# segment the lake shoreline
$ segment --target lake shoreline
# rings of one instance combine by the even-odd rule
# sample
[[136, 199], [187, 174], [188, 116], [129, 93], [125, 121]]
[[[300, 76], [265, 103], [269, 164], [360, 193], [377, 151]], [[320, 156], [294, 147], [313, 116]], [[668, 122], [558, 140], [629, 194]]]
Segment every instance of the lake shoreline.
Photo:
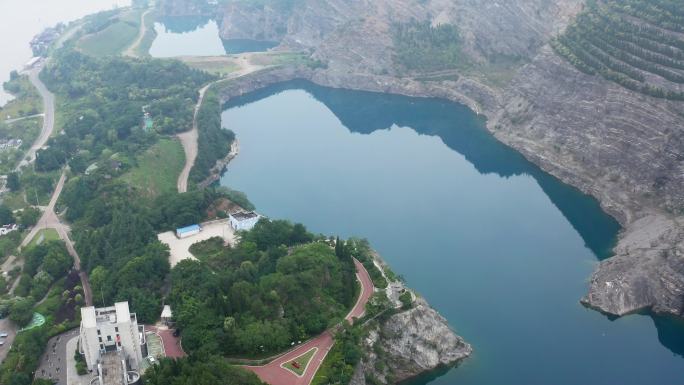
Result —
[[[630, 281], [623, 285], [616, 294], [607, 283], [626, 273], [625, 265], [629, 265], [637, 277], [652, 279], [651, 272], [663, 269], [654, 263], [643, 268], [638, 262], [640, 258], [653, 261], [654, 257], [646, 250], [637, 251], [635, 247], [666, 238], [667, 244], [675, 244], [684, 232], [675, 219], [655, 209], [644, 210], [641, 218], [635, 220], [634, 207], [625, 205], [611, 198], [613, 191], [604, 191], [601, 184], [589, 183], [589, 178], [577, 170], [567, 170], [554, 159], [541, 156], [534, 151], [535, 147], [519, 140], [514, 133], [508, 133], [496, 128], [488, 121], [486, 127], [490, 134], [500, 142], [512, 148], [547, 173], [597, 200], [604, 211], [615, 218], [622, 227], [615, 246], [613, 256], [601, 262], [591, 278], [591, 285], [586, 296], [578, 299], [586, 306], [611, 316], [622, 316], [645, 308], [682, 317], [675, 303], [677, 289], [664, 293], [660, 290], [649, 296], [644, 296], [642, 291]], [[479, 115], [494, 116], [500, 104], [501, 93], [478, 82], [462, 78], [456, 81], [426, 83], [409, 79], [402, 79], [386, 76], [339, 73], [302, 66], [269, 69], [221, 84], [219, 91], [222, 105], [229, 102], [232, 98], [276, 84], [296, 80], [304, 80], [325, 87], [392, 94], [422, 98], [439, 98], [465, 105]], [[661, 231], [653, 233], [650, 222], [659, 222]], [[665, 304], [660, 301], [663, 297], [668, 298]], [[636, 208], [639, 203], [631, 202]], [[684, 281], [680, 286], [684, 289]]]

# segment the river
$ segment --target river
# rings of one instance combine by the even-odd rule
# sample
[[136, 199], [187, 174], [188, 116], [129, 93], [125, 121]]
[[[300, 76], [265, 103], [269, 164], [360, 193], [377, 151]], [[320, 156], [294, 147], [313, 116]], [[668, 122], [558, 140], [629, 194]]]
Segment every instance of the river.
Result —
[[245, 192], [263, 215], [305, 223], [312, 231], [331, 235], [367, 237], [397, 273], [430, 302], [475, 349], [474, 356], [456, 369], [437, 372], [415, 380], [412, 384], [534, 385], [567, 384], [681, 384], [684, 371], [684, 329], [679, 321], [636, 314], [613, 321], [577, 303], [587, 290], [587, 280], [599, 259], [608, 258], [620, 226], [600, 209], [596, 201], [545, 173], [516, 152], [496, 141], [483, 127], [485, 121], [463, 106], [437, 99], [422, 99], [325, 88], [293, 81], [232, 100], [222, 115], [224, 126], [236, 131], [241, 151], [222, 178], [220, 183]]
[[[33, 0], [29, 1], [23, 0], [1, 0], [0, 5], [0, 84], [9, 80], [9, 73], [13, 70], [21, 70], [26, 62], [33, 56], [29, 44], [33, 37], [47, 27], [51, 27], [60, 22], [69, 22], [95, 12], [111, 9], [115, 6], [125, 6], [130, 5], [130, 0]], [[0, 88], [0, 106], [4, 105], [12, 97]]]

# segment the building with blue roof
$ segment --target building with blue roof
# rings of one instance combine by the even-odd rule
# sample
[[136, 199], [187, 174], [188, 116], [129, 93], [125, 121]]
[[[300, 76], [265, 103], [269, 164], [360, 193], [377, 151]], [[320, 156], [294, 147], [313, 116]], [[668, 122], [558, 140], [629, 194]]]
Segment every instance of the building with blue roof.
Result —
[[201, 230], [202, 230], [200, 225], [194, 224], [196, 225], [193, 225], [176, 229], [176, 236], [180, 239], [189, 237], [197, 234], [201, 232]]

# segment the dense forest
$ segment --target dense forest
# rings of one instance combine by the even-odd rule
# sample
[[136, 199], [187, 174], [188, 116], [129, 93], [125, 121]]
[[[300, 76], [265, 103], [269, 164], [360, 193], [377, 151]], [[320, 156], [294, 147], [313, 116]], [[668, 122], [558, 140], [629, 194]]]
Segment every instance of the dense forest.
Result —
[[586, 9], [578, 16], [576, 22], [568, 27], [564, 34], [551, 42], [556, 52], [580, 70], [591, 75], [597, 74], [629, 89], [655, 97], [676, 100], [684, 100], [684, 93], [681, 89], [684, 82], [684, 40], [674, 32], [681, 32], [684, 25], [684, 8], [680, 2], [667, 0], [651, 0], [599, 1], [593, 0], [588, 2]]
[[[95, 58], [70, 50], [61, 50], [41, 73], [41, 77], [50, 90], [63, 98], [59, 107], [62, 117], [64, 134], [50, 139], [48, 148], [38, 152], [35, 168], [39, 171], [47, 171], [57, 169], [68, 162], [73, 170], [82, 173], [90, 163], [113, 153], [133, 155], [148, 147], [154, 140], [157, 133], [170, 134], [189, 130], [192, 126], [193, 111], [201, 85], [211, 80], [211, 75], [191, 69], [180, 62], [148, 59], [142, 60], [115, 57]], [[147, 132], [142, 129], [143, 108], [149, 113], [154, 122], [155, 132]]]
[[457, 27], [450, 24], [444, 24], [436, 26], [432, 26], [429, 21], [419, 23], [415, 21], [408, 23], [397, 23], [393, 25], [392, 32], [396, 54], [395, 61], [399, 66], [411, 71], [430, 72], [458, 68], [466, 63], [466, 59], [461, 50], [461, 37]]
[[351, 249], [342, 241], [333, 249], [326, 240], [315, 240], [302, 225], [262, 219], [253, 230], [241, 234], [241, 241], [234, 247], [224, 246], [220, 239], [213, 239], [193, 246], [192, 250], [200, 261], [185, 260], [173, 268], [171, 275], [172, 288], [169, 300], [174, 309], [177, 324], [182, 330], [184, 349], [189, 352], [220, 353], [226, 355], [248, 355], [256, 357], [277, 352], [297, 341], [302, 341], [323, 331], [343, 318], [356, 300], [356, 281]]

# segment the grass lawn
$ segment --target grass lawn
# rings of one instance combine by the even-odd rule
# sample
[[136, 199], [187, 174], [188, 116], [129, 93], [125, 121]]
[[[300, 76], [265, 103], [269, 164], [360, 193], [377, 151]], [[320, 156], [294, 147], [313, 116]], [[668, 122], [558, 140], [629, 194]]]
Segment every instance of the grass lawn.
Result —
[[201, 70], [215, 75], [224, 76], [239, 69], [239, 65], [234, 62], [239, 59], [233, 57], [219, 56], [214, 57], [184, 57], [179, 59], [192, 68]]
[[2, 118], [1, 120], [10, 119], [42, 113], [43, 106], [41, 97], [36, 89], [30, 82], [28, 76], [24, 75], [11, 82], [17, 92], [13, 95], [17, 98], [10, 101], [4, 106], [0, 112]]
[[310, 64], [311, 62], [307, 55], [307, 54], [299, 52], [267, 52], [265, 53], [261, 53], [253, 54], [252, 61], [255, 64], [267, 66], [292, 65], [299, 65]]
[[140, 16], [140, 10], [134, 10], [122, 14], [116, 22], [99, 32], [82, 37], [77, 43], [77, 47], [86, 53], [94, 56], [119, 55], [134, 42], [137, 37], [139, 32]]
[[38, 232], [36, 235], [27, 246], [28, 249], [43, 243], [55, 240], [59, 240], [59, 236], [56, 230], [51, 228], [47, 228], [49, 229], [44, 229]]
[[39, 313], [35, 312], [31, 321], [27, 326], [20, 330], [20, 332], [32, 329], [43, 325], [46, 321], [45, 317]]
[[[318, 350], [318, 348], [313, 348], [291, 361], [290, 361], [282, 365], [282, 367], [294, 373], [299, 376], [303, 375], [309, 363]], [[294, 365], [295, 361], [298, 364], [299, 368], [295, 367]]]
[[177, 179], [184, 165], [185, 157], [183, 149], [180, 143], [176, 139], [162, 138], [153, 146], [137, 158], [137, 166], [127, 173], [122, 176], [123, 180], [130, 184], [139, 188], [147, 194], [154, 196], [167, 192], [172, 192], [177, 190]]

